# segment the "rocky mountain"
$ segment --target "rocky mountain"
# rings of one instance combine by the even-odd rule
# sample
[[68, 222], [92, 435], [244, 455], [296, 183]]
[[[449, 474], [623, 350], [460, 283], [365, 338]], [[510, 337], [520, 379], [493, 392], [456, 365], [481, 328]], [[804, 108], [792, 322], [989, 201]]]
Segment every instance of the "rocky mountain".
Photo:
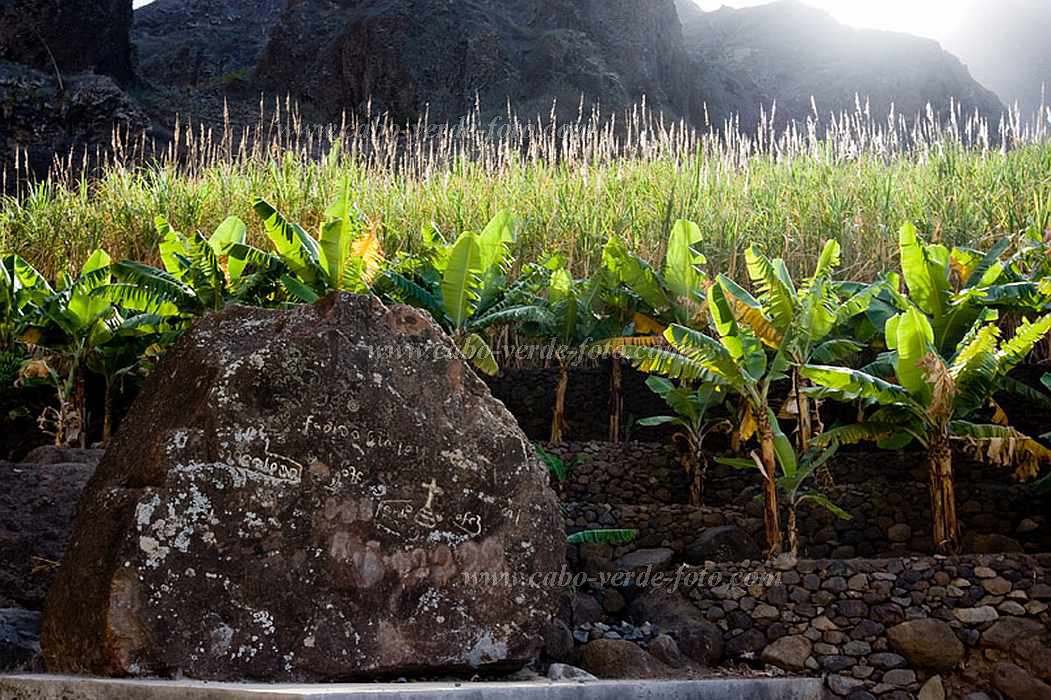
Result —
[[64, 156], [80, 146], [110, 143], [114, 127], [121, 127], [138, 134], [148, 123], [120, 86], [133, 81], [132, 53], [129, 32], [132, 20], [132, 0], [0, 0], [0, 171], [13, 175], [16, 162], [21, 175], [27, 169], [36, 175], [45, 174], [56, 155]]
[[131, 36], [138, 53], [138, 72], [143, 79], [158, 85], [193, 86], [229, 85], [244, 81], [254, 68], [267, 42], [270, 30], [287, 4], [286, 0], [157, 0], [135, 11]]
[[1042, 104], [1045, 85], [1048, 91], [1047, 103], [1051, 103], [1051, 51], [1047, 46], [1047, 35], [1051, 25], [1051, 3], [1046, 0], [999, 0], [995, 3], [976, 4], [957, 29], [944, 39], [947, 48], [957, 54], [966, 63], [977, 80], [991, 89], [1010, 107], [1017, 103], [1024, 116], [1032, 115]]
[[398, 120], [414, 120], [428, 110], [432, 120], [456, 120], [474, 107], [476, 98], [486, 116], [504, 115], [509, 101], [521, 116], [549, 114], [555, 101], [562, 116], [575, 118], [582, 96], [587, 104], [599, 103], [608, 111], [630, 106], [646, 95], [651, 106], [677, 116], [691, 112], [690, 66], [682, 42], [680, 24], [673, 0], [523, 0], [512, 4], [496, 0], [292, 0], [274, 28], [256, 73], [260, 83], [276, 93], [285, 91], [330, 117], [365, 107], [371, 97], [373, 110], [388, 111]]
[[53, 72], [56, 66], [61, 72], [77, 72], [92, 71], [112, 77], [125, 84], [132, 79], [132, 52], [129, 32], [132, 22], [132, 0], [0, 0], [0, 60]]
[[988, 118], [997, 118], [1003, 108], [996, 96], [977, 82], [958, 59], [941, 48], [937, 42], [901, 33], [853, 29], [837, 22], [830, 15], [795, 0], [784, 0], [754, 7], [703, 12], [690, 0], [678, 0], [685, 43], [701, 80], [697, 90], [703, 94], [712, 120], [717, 124], [732, 114], [740, 114], [742, 126], [755, 125], [760, 105], [776, 104], [779, 126], [792, 119], [804, 119], [813, 112], [811, 98], [823, 120], [833, 113], [855, 110], [855, 95], [868, 102], [873, 116], [880, 118], [890, 113], [892, 104], [897, 113], [909, 117], [922, 113], [928, 102], [936, 109], [945, 110], [954, 98], [968, 114], [976, 110]]

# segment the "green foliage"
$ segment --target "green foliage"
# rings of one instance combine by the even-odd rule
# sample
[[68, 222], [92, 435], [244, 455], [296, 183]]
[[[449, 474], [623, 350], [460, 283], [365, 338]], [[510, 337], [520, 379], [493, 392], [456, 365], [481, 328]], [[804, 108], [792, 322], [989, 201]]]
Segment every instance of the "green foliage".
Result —
[[[868, 439], [896, 449], [916, 440], [925, 446], [947, 430], [962, 445], [988, 460], [1015, 466], [1020, 477], [1034, 478], [1046, 460], [1038, 442], [999, 428], [965, 428], [998, 389], [1051, 403], [1042, 389], [1023, 385], [1007, 376], [1049, 334], [1051, 314], [1033, 313], [1048, 306], [1047, 241], [1029, 232], [982, 250], [925, 243], [911, 224], [900, 229], [897, 244], [902, 271], [870, 284], [833, 280], [844, 252], [838, 241], [826, 241], [806, 276], [794, 280], [788, 259], [767, 257], [758, 244], [747, 248], [743, 259], [750, 290], [726, 273], [711, 279], [703, 272], [702, 227], [684, 219], [671, 223], [660, 265], [651, 265], [618, 234], [606, 236], [601, 264], [590, 277], [578, 278], [562, 255], [548, 255], [539, 262], [514, 260], [518, 224], [507, 209], [498, 211], [478, 233], [466, 229], [447, 243], [436, 225], [424, 226], [414, 253], [402, 249], [387, 261], [374, 226], [362, 214], [349, 178], [318, 221], [318, 239], [263, 198], [253, 202], [266, 247], [253, 246], [251, 226], [235, 215], [223, 218], [210, 235], [180, 233], [162, 216], [155, 220], [158, 268], [137, 260], [113, 261], [103, 249], [93, 251], [75, 275], [62, 273], [52, 282], [17, 254], [5, 254], [0, 265], [0, 350], [40, 348], [48, 369], [72, 404], [85, 404], [78, 387], [84, 372], [98, 373], [110, 383], [141, 367], [142, 356], [154, 357], [199, 315], [236, 303], [276, 308], [314, 301], [334, 289], [374, 294], [425, 309], [447, 331], [460, 351], [483, 372], [498, 372], [492, 330], [510, 326], [519, 336], [549, 338], [567, 349], [602, 344], [653, 376], [648, 384], [666, 400], [671, 412], [639, 421], [640, 426], [675, 425], [697, 452], [712, 423], [709, 409], [731, 393], [745, 399], [739, 423], [770, 443], [778, 478], [795, 479], [806, 445], [793, 446], [767, 401], [771, 384], [790, 378], [804, 390], [793, 396], [859, 402], [869, 410], [864, 425], [834, 427], [816, 443], [823, 448]], [[862, 369], [840, 366], [865, 346], [887, 350]], [[1004, 340], [996, 323], [1001, 314], [1012, 318], [1017, 330]]]
[[567, 544], [601, 544], [618, 545], [630, 543], [637, 537], [637, 530], [625, 529], [596, 529], [594, 530], [587, 530], [572, 534], [567, 537]]
[[535, 443], [534, 447], [538, 455], [559, 483], [565, 482], [573, 468], [581, 461], [578, 455], [571, 460], [568, 463], [559, 456], [543, 448], [539, 443]]
[[533, 290], [537, 284], [535, 277], [541, 270], [535, 265], [514, 284], [508, 284], [507, 273], [512, 261], [509, 254], [509, 246], [514, 240], [514, 222], [510, 212], [500, 211], [479, 235], [465, 230], [451, 245], [443, 246], [433, 237], [428, 254], [419, 259], [402, 261], [396, 268], [386, 271], [385, 276], [392, 297], [427, 311], [451, 335], [454, 342], [467, 359], [480, 371], [493, 375], [499, 372], [496, 358], [483, 333], [488, 328], [515, 323], [520, 324], [546, 319], [536, 302]]
[[[937, 349], [935, 328], [929, 317], [913, 304], [886, 324], [887, 344], [891, 351], [896, 384], [864, 372], [840, 367], [807, 365], [801, 373], [815, 385], [808, 394], [845, 401], [861, 401], [876, 408], [867, 424], [829, 430], [819, 440], [824, 445], [847, 444], [870, 438], [887, 447], [900, 448], [915, 439], [928, 448], [949, 437], [989, 462], [1014, 467], [1018, 479], [1029, 480], [1038, 475], [1041, 464], [1051, 463], [1051, 453], [1039, 443], [1004, 426], [976, 426], [965, 421], [986, 404], [1008, 375], [1051, 330], [1051, 313], [1033, 322], [1025, 319], [1012, 337], [1001, 341], [999, 328], [977, 315], [975, 324], [947, 358]], [[937, 308], [928, 300], [927, 308]]]

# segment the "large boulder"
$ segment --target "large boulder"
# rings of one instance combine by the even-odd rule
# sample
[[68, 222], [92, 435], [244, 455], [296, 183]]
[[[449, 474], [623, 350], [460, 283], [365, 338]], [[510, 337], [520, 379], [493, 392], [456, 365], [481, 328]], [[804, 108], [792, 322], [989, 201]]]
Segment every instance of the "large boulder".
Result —
[[1051, 686], [1035, 678], [1015, 664], [1004, 662], [996, 665], [993, 671], [992, 678], [994, 686], [1009, 700], [1048, 700], [1051, 696]]
[[133, 78], [131, 42], [129, 34], [132, 22], [132, 0], [0, 0], [0, 60], [23, 64], [48, 71], [56, 67], [63, 72], [92, 71], [110, 76], [123, 83]]
[[48, 670], [109, 675], [183, 675], [196, 678], [316, 681], [518, 668], [540, 651], [543, 626], [558, 610], [559, 588], [529, 585], [530, 574], [559, 571], [565, 557], [565, 537], [547, 475], [511, 415], [494, 399], [437, 326], [415, 309], [385, 306], [375, 299], [336, 293], [311, 306], [285, 311], [234, 308], [203, 319], [172, 349], [147, 383], [79, 505], [73, 538], [48, 601], [41, 644]]
[[760, 656], [764, 662], [789, 671], [803, 671], [806, 667], [806, 663], [812, 652], [812, 644], [809, 639], [801, 635], [780, 637], [765, 648]]
[[946, 622], [930, 618], [924, 618], [905, 622], [888, 629], [887, 636], [891, 648], [909, 660], [915, 667], [940, 671], [951, 671], [963, 658], [965, 651], [963, 645]]
[[696, 540], [686, 549], [685, 559], [688, 564], [696, 566], [704, 566], [706, 562], [737, 562], [762, 559], [760, 549], [753, 536], [738, 526], [731, 525], [710, 528], [706, 528]]

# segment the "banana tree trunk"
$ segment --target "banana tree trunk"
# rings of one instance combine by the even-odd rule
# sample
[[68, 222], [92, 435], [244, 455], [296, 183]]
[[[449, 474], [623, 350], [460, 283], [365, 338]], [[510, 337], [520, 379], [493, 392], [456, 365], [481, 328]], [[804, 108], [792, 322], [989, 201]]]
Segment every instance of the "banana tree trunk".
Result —
[[743, 399], [738, 401], [736, 414], [738, 418], [737, 424], [732, 431], [730, 437], [730, 451], [734, 454], [741, 454], [742, 439], [741, 430], [743, 422], [743, 416], [750, 409]]
[[564, 413], [565, 409], [565, 398], [569, 380], [568, 367], [564, 360], [559, 360], [559, 371], [554, 410], [551, 428], [550, 442], [554, 444], [562, 444], [563, 438], [565, 423]]
[[783, 541], [778, 500], [778, 491], [776, 482], [777, 468], [773, 434], [771, 427], [764, 413], [759, 417], [761, 441], [761, 458], [766, 475], [764, 482], [764, 526], [768, 555], [772, 557], [781, 554]]
[[609, 419], [609, 441], [615, 445], [619, 444], [621, 432], [621, 420], [623, 408], [622, 383], [622, 369], [620, 359], [614, 354], [611, 358], [611, 373]]
[[931, 503], [931, 514], [933, 526], [933, 542], [940, 552], [949, 554], [957, 553], [959, 545], [959, 527], [956, 511], [951, 447], [947, 438], [942, 438], [933, 442], [929, 448], [928, 457]]
[[[807, 383], [805, 379], [797, 375], [795, 379], [795, 386], [798, 416], [798, 425], [799, 429], [798, 438], [800, 453], [804, 454], [810, 450], [814, 435], [814, 412], [815, 408], [808, 395], [804, 393]], [[816, 475], [819, 483], [823, 489], [827, 490], [835, 487], [835, 482], [829, 466], [825, 463], [817, 469]]]
[[789, 546], [790, 553], [793, 558], [797, 558], [799, 551], [799, 538], [797, 518], [797, 510], [794, 505], [790, 505], [788, 510], [787, 519], [787, 523]]
[[703, 507], [705, 482], [707, 467], [707, 461], [700, 451], [690, 446], [685, 453], [681, 453], [680, 459], [683, 469], [689, 480], [689, 505], [696, 507]]
[[804, 453], [809, 450], [813, 435], [810, 411], [811, 411], [809, 397], [803, 393], [804, 381], [798, 374], [795, 374], [793, 381], [796, 399], [798, 416], [798, 440], [800, 452]]
[[86, 383], [85, 371], [79, 368], [76, 371], [74, 391], [72, 399], [72, 403], [75, 419], [78, 425], [77, 446], [83, 449], [87, 446], [86, 436], [87, 430]]

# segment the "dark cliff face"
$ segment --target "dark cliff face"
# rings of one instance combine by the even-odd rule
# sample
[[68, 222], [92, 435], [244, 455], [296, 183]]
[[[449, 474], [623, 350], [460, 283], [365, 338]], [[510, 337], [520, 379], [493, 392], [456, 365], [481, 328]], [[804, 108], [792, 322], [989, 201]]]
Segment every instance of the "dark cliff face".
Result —
[[157, 0], [135, 11], [132, 38], [138, 53], [138, 72], [146, 81], [159, 85], [198, 86], [229, 85], [245, 80], [254, 67], [267, 41], [271, 29], [286, 6], [286, 0]]
[[60, 71], [78, 72], [91, 71], [110, 76], [124, 84], [133, 78], [131, 46], [129, 32], [132, 21], [132, 0], [0, 0], [0, 59], [53, 72], [52, 56]]
[[259, 81], [273, 91], [286, 91], [330, 116], [362, 109], [371, 98], [373, 111], [389, 111], [396, 120], [415, 120], [428, 110], [432, 120], [454, 120], [473, 109], [476, 99], [485, 117], [506, 114], [508, 100], [523, 118], [551, 112], [554, 101], [561, 116], [575, 118], [583, 95], [585, 107], [599, 102], [605, 110], [619, 110], [647, 97], [651, 106], [676, 116], [690, 113], [690, 67], [681, 39], [681, 27], [672, 0], [527, 0], [513, 4], [491, 0], [455, 0], [440, 3], [422, 0], [293, 0], [274, 29], [257, 71]]
[[830, 113], [855, 110], [855, 96], [868, 103], [873, 118], [884, 119], [892, 110], [910, 119], [923, 113], [928, 103], [936, 110], [946, 110], [954, 99], [967, 114], [977, 111], [987, 118], [997, 120], [1003, 108], [996, 96], [976, 82], [961, 62], [933, 41], [904, 34], [854, 29], [840, 24], [826, 13], [791, 0], [737, 10], [725, 8], [707, 14], [685, 5], [691, 0], [679, 0], [684, 18], [684, 40], [700, 76], [714, 82], [717, 89], [707, 89], [709, 110], [717, 120], [735, 112], [741, 114], [742, 126], [754, 126], [760, 105], [777, 104], [778, 123], [804, 119], [813, 114], [811, 97], [822, 120], [827, 121]]
[[1009, 106], [1017, 104], [1023, 116], [1027, 118], [1042, 106], [1051, 101], [1051, 86], [1051, 51], [1048, 47], [1048, 31], [1051, 26], [1051, 4], [1045, 0], [1000, 0], [996, 3], [977, 5], [956, 30], [945, 41], [947, 48], [961, 57], [977, 80], [991, 89]]

